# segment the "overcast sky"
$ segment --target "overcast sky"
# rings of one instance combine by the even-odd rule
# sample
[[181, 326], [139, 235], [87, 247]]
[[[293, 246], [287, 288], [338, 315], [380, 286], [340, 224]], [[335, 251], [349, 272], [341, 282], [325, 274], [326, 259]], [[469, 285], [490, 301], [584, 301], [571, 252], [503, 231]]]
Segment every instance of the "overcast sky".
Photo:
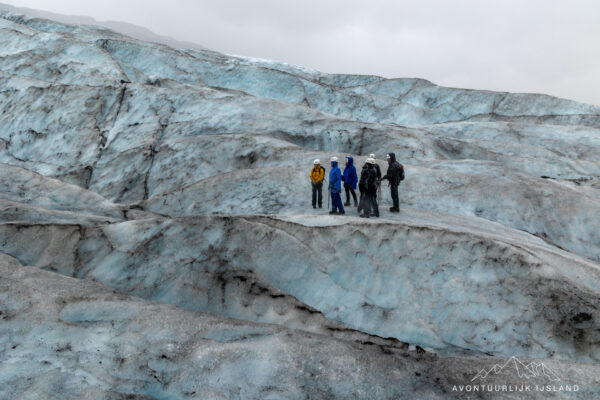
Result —
[[323, 0], [286, 1], [282, 0], [111, 0], [93, 1], [71, 0], [2, 0], [15, 6], [35, 8], [63, 14], [90, 16], [98, 20], [116, 20], [145, 26], [158, 34], [170, 36], [178, 40], [191, 41], [224, 53], [279, 60], [327, 72], [373, 74], [388, 77], [421, 77], [446, 86], [507, 91], [544, 93], [600, 105], [600, 0], [588, 0]]

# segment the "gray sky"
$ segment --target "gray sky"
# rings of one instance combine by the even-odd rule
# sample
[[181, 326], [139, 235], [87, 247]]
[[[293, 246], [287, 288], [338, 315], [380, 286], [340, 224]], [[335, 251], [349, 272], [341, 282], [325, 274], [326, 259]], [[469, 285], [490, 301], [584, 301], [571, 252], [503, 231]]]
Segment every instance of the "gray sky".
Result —
[[15, 6], [35, 8], [63, 14], [91, 16], [98, 20], [116, 20], [145, 26], [158, 34], [170, 36], [178, 40], [191, 41], [225, 53], [279, 60], [327, 72], [373, 74], [388, 77], [421, 77], [446, 86], [519, 92], [544, 93], [600, 105], [600, 1], [596, 0], [369, 0], [310, 0], [294, 1], [272, 0], [114, 0], [92, 1], [70, 0], [2, 0]]

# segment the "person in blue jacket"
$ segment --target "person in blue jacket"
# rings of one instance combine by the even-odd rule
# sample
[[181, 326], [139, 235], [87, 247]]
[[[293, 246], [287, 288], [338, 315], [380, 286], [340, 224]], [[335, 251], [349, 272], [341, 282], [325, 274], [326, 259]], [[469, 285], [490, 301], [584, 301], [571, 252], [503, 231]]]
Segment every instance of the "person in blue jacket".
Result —
[[329, 189], [331, 193], [332, 201], [332, 209], [328, 214], [337, 215], [344, 215], [345, 213], [342, 203], [341, 196], [341, 190], [342, 174], [338, 165], [338, 158], [334, 156], [331, 159], [331, 169], [329, 177]]
[[358, 178], [355, 167], [353, 164], [353, 157], [349, 156], [346, 157], [347, 161], [343, 174], [342, 179], [344, 181], [344, 185], [346, 196], [346, 201], [343, 206], [350, 206], [350, 192], [354, 200], [354, 206], [357, 207], [358, 206], [357, 197], [355, 191], [358, 182]]

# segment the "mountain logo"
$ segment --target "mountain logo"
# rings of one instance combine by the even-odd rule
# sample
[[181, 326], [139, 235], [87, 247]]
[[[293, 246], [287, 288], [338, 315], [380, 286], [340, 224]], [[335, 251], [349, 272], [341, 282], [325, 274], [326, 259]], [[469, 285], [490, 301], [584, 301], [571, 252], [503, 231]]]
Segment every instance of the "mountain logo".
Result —
[[560, 378], [550, 369], [546, 365], [542, 363], [533, 362], [526, 364], [521, 361], [516, 357], [513, 356], [504, 363], [504, 365], [494, 364], [489, 370], [483, 369], [477, 373], [471, 381], [474, 381], [479, 378], [484, 380], [490, 373], [498, 374], [504, 371], [515, 370], [519, 378], [529, 379], [539, 377], [544, 377], [553, 382], [560, 381]]

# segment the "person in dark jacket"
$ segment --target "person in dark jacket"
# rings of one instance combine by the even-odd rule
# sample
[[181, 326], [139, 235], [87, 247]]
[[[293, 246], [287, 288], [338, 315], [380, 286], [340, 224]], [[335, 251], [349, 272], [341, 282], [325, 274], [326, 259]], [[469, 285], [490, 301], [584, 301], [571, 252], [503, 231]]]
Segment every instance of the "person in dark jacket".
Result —
[[364, 212], [359, 217], [367, 218], [373, 215], [379, 218], [379, 212], [376, 199], [377, 187], [377, 173], [375, 167], [376, 163], [374, 159], [370, 158], [366, 162], [361, 173], [360, 185], [361, 195], [361, 208]]
[[366, 192], [368, 171], [368, 165], [365, 163], [362, 168], [358, 185], [359, 195], [359, 204], [357, 210], [358, 214], [365, 211], [366, 203]]
[[310, 173], [310, 177], [312, 188], [312, 207], [317, 209], [317, 203], [319, 208], [322, 208], [322, 189], [325, 171], [325, 168], [320, 165], [320, 159], [315, 159], [313, 163], [313, 167]]
[[389, 165], [386, 174], [381, 180], [388, 180], [390, 188], [393, 205], [390, 209], [391, 212], [399, 212], [399, 206], [398, 187], [400, 183], [404, 178], [404, 169], [402, 165], [396, 161], [395, 153], [389, 153], [386, 157], [387, 161]]
[[370, 173], [367, 188], [367, 197], [370, 203], [372, 213], [375, 217], [379, 217], [379, 212], [377, 200], [377, 194], [379, 179], [378, 180], [377, 168], [378, 166], [374, 158], [369, 158], [367, 161]]
[[344, 215], [345, 213], [342, 203], [341, 196], [341, 189], [342, 175], [340, 170], [338, 166], [338, 157], [331, 157], [331, 169], [329, 177], [329, 189], [331, 194], [332, 200], [332, 211], [330, 211], [330, 214], [335, 215]]
[[348, 156], [345, 168], [343, 173], [342, 180], [344, 182], [344, 186], [346, 195], [346, 201], [343, 206], [350, 206], [350, 192], [353, 198], [355, 207], [358, 207], [357, 201], [357, 197], [355, 191], [358, 182], [358, 178], [355, 167], [353, 161], [353, 157]]

